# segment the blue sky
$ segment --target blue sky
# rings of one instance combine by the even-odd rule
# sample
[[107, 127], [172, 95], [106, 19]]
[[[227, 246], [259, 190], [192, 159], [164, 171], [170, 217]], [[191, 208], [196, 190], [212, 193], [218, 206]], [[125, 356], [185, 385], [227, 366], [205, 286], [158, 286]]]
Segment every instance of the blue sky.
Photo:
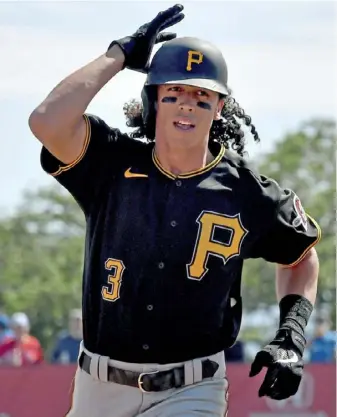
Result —
[[[336, 116], [336, 6], [333, 2], [295, 1], [244, 2], [240, 1], [227, 2], [181, 1], [185, 8], [186, 18], [173, 29], [181, 36], [196, 36], [215, 43], [222, 50], [229, 67], [229, 84], [233, 88], [235, 97], [253, 119], [262, 139], [261, 144], [247, 146], [251, 156], [270, 150], [274, 142], [286, 132], [297, 127], [304, 120], [316, 116]], [[174, 4], [160, 1], [152, 2], [135, 1], [73, 2], [14, 2], [0, 2], [0, 46], [1, 56], [0, 99], [0, 176], [1, 180], [0, 211], [12, 211], [20, 201], [23, 190], [27, 188], [33, 189], [55, 181], [41, 170], [39, 161], [40, 145], [30, 132], [27, 123], [30, 112], [39, 104], [55, 85], [70, 73], [102, 54], [113, 39], [131, 34], [142, 24], [150, 20], [160, 11]], [[122, 110], [123, 103], [131, 98], [138, 98], [144, 79], [143, 75], [129, 71], [123, 71], [104, 88], [89, 106], [88, 111], [99, 115], [110, 125], [127, 131]]]

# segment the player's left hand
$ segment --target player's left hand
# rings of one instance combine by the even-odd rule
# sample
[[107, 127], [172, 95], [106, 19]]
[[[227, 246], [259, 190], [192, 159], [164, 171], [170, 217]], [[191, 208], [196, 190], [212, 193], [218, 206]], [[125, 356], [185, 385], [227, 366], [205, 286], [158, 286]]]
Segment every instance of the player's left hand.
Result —
[[304, 364], [302, 358], [305, 345], [306, 342], [304, 336], [292, 329], [279, 329], [274, 340], [258, 352], [252, 364], [249, 376], [254, 378], [264, 367], [268, 368], [263, 382], [259, 390], [259, 397], [266, 396], [276, 400], [280, 400], [285, 399], [296, 394], [300, 384], [303, 373]]

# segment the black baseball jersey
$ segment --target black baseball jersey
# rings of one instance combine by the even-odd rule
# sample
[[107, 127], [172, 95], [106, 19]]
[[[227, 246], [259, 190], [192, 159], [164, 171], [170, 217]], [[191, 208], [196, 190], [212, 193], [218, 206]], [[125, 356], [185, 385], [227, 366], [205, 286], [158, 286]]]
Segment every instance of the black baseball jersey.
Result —
[[209, 147], [216, 159], [203, 169], [177, 176], [172, 175], [163, 168], [155, 155], [154, 144], [135, 140], [108, 125], [98, 117], [86, 113], [87, 135], [83, 151], [76, 161], [64, 166], [43, 147], [41, 157], [42, 167], [70, 192], [84, 212], [87, 225], [83, 281], [84, 344], [88, 350], [120, 361], [162, 363], [177, 362], [212, 354], [232, 344], [236, 339], [241, 320], [240, 280], [244, 260], [250, 258], [263, 258], [267, 261], [295, 266], [320, 239], [320, 229], [316, 222], [304, 212], [299, 199], [293, 191], [282, 189], [274, 180], [256, 174], [244, 159], [215, 142]]

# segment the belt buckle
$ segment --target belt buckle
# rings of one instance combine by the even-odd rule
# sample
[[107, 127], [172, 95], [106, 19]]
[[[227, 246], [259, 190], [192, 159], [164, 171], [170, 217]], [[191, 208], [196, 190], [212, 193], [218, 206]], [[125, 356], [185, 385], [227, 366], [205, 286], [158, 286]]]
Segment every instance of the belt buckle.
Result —
[[144, 393], [146, 393], [151, 392], [146, 390], [143, 387], [143, 382], [142, 380], [144, 376], [159, 373], [159, 372], [157, 369], [156, 371], [150, 372], [144, 372], [139, 374], [138, 379], [138, 386], [140, 390]]

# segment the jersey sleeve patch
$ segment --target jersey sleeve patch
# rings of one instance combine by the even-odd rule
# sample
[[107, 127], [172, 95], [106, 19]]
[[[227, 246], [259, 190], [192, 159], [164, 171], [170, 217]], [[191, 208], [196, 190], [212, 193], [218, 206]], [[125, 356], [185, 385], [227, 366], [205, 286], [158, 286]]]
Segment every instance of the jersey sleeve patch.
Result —
[[[307, 232], [309, 223], [315, 228], [317, 233], [316, 238], [316, 239], [303, 250], [301, 254], [294, 262], [286, 264], [282, 264], [282, 266], [287, 267], [293, 267], [297, 265], [303, 260], [310, 250], [320, 242], [321, 238], [321, 229], [317, 222], [310, 216], [306, 214], [305, 215], [306, 219], [306, 223], [305, 232], [306, 230]], [[296, 218], [294, 221], [295, 222]]]
[[308, 218], [305, 212], [301, 202], [298, 196], [295, 193], [293, 201], [294, 209], [294, 210], [297, 215], [293, 221], [292, 224], [296, 229], [302, 225], [302, 226], [306, 232], [308, 229]]
[[[277, 206], [270, 205], [269, 210], [265, 211], [264, 215], [269, 214], [267, 217], [270, 219], [272, 210], [274, 213], [272, 222], [266, 222], [266, 226], [261, 231], [257, 230], [257, 237], [248, 251], [247, 258], [262, 258], [270, 262], [279, 264], [288, 267], [296, 266], [321, 239], [321, 230], [318, 224], [304, 209], [298, 195], [291, 189], [283, 189], [275, 182], [269, 180], [270, 185], [274, 183], [274, 187], [268, 189], [264, 188], [264, 199], [269, 197], [272, 201], [278, 201]], [[258, 225], [262, 221], [260, 215]], [[274, 196], [278, 196], [277, 200]]]

